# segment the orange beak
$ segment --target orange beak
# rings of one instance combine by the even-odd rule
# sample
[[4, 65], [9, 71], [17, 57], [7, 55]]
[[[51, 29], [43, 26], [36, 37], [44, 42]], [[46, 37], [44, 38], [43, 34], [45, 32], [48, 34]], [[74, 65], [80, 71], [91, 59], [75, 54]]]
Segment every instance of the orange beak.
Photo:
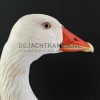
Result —
[[94, 52], [94, 48], [93, 47], [90, 43], [86, 42], [75, 35], [68, 30], [64, 27], [62, 27], [63, 37], [63, 42], [62, 40], [60, 51], [67, 52], [76, 52], [80, 51], [87, 52]]

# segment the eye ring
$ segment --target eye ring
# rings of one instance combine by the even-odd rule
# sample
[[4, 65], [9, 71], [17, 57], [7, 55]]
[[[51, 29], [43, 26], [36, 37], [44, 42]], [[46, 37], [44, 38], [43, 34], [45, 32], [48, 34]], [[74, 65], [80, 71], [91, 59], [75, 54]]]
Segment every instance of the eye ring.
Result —
[[43, 28], [46, 29], [50, 29], [51, 27], [50, 23], [46, 22], [42, 23]]

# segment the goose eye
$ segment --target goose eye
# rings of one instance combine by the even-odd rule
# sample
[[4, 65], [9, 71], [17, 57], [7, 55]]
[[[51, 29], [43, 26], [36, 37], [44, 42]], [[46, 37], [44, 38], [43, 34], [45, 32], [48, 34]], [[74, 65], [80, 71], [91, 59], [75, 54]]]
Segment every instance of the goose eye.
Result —
[[43, 23], [42, 24], [42, 25], [44, 29], [48, 29], [52, 27], [51, 26], [50, 23], [46, 22], [45, 22]]

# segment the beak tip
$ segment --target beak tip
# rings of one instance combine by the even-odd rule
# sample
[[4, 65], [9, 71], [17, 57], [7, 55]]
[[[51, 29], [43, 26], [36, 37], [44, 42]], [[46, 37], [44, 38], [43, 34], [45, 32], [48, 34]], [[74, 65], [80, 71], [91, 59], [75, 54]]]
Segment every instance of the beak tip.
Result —
[[92, 53], [94, 52], [94, 48], [92, 44], [91, 43], [87, 43], [90, 45], [91, 54]]
[[90, 48], [89, 49], [84, 51], [85, 52], [89, 52], [94, 53], [94, 48], [92, 44], [88, 42], [87, 43], [89, 44]]

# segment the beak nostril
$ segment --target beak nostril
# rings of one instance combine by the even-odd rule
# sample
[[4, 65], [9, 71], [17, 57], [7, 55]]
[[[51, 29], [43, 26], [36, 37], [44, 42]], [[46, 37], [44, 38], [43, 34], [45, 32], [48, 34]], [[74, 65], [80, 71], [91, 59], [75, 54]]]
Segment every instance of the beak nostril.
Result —
[[79, 41], [75, 38], [74, 39], [75, 41]]

